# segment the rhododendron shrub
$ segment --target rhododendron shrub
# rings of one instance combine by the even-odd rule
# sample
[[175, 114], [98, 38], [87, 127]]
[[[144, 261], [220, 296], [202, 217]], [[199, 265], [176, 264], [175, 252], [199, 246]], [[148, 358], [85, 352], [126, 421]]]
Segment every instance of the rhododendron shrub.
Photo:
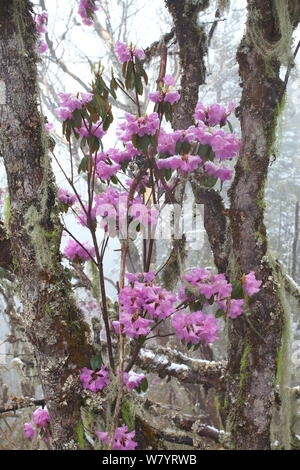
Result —
[[[90, 359], [90, 363], [77, 372], [84, 396], [109, 396], [117, 387], [117, 398], [114, 404], [114, 412], [104, 431], [93, 430], [104, 447], [117, 450], [136, 449], [135, 433], [120, 417], [122, 402], [128, 393], [139, 393], [147, 391], [147, 376], [132, 370], [145, 342], [159, 335], [159, 326], [164, 322], [169, 331], [168, 336], [175, 336], [189, 349], [216, 342], [222, 325], [220, 318], [232, 321], [247, 311], [247, 298], [256, 294], [262, 285], [253, 272], [247, 273], [231, 284], [223, 273], [217, 274], [200, 267], [190, 270], [183, 275], [176, 291], [172, 292], [161, 286], [159, 272], [155, 271], [153, 256], [153, 243], [155, 231], [162, 208], [165, 204], [176, 204], [176, 188], [188, 178], [202, 178], [203, 184], [210, 188], [232, 178], [233, 170], [225, 164], [237, 156], [241, 144], [228, 123], [228, 117], [235, 107], [231, 103], [226, 107], [216, 104], [197, 103], [194, 124], [187, 129], [171, 131], [164, 126], [167, 121], [172, 121], [173, 112], [180, 98], [173, 75], [162, 76], [157, 84], [157, 90], [150, 93], [150, 104], [146, 113], [142, 112], [140, 100], [149, 81], [143, 64], [145, 52], [135, 45], [116, 42], [115, 51], [122, 66], [122, 76], [117, 76], [112, 72], [110, 84], [105, 81], [101, 64], [96, 70], [90, 93], [59, 93], [60, 105], [55, 112], [62, 123], [62, 131], [67, 142], [77, 141], [81, 156], [76, 179], [72, 152], [70, 152], [71, 173], [67, 175], [54, 151], [54, 156], [66, 179], [67, 188], [60, 188], [58, 192], [59, 210], [73, 215], [79, 224], [89, 231], [89, 240], [80, 240], [64, 225], [69, 237], [63, 248], [64, 255], [73, 265], [82, 266], [89, 262], [97, 272], [101, 302], [99, 306], [105, 329], [104, 349]], [[112, 237], [118, 237], [120, 244], [120, 275], [118, 285], [118, 316], [114, 318], [109, 314], [104, 266], [107, 247]], [[114, 149], [105, 144], [114, 118], [109, 98], [117, 99], [117, 93], [127, 93], [135, 104], [136, 114], [125, 113], [116, 128], [117, 145]], [[143, 245], [143, 272], [126, 273], [126, 261], [129, 254], [129, 242], [140, 236], [145, 237], [150, 233], [150, 237]], [[79, 13], [86, 25], [92, 24], [94, 14], [98, 7], [93, 0], [80, 0]], [[35, 428], [46, 428], [49, 418], [43, 410], [34, 415]], [[31, 423], [24, 423], [24, 433], [31, 440], [37, 431]], [[86, 191], [76, 183], [78, 175], [83, 177]], [[44, 20], [39, 19], [36, 26], [43, 32]], [[131, 357], [126, 357], [127, 345], [134, 352]]]

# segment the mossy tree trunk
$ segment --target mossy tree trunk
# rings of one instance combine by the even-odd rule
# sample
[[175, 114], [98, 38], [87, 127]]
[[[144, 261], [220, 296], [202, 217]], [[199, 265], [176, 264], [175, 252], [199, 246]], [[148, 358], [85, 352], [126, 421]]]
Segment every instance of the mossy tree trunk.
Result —
[[80, 367], [87, 365], [91, 352], [91, 348], [88, 341], [88, 328], [74, 302], [72, 297], [70, 283], [60, 262], [59, 250], [61, 230], [55, 204], [54, 185], [47, 148], [43, 122], [38, 110], [37, 78], [35, 44], [36, 33], [31, 11], [31, 3], [27, 0], [2, 0], [0, 4], [0, 81], [5, 84], [5, 98], [1, 103], [0, 153], [4, 160], [11, 203], [11, 214], [9, 223], [10, 237], [15, 270], [19, 281], [20, 293], [24, 309], [23, 324], [29, 339], [33, 346], [40, 378], [51, 419], [51, 428], [53, 436], [53, 447], [57, 449], [74, 449], [78, 447], [77, 436], [81, 421], [80, 416], [80, 384], [78, 379]]
[[[231, 441], [234, 449], [269, 449], [271, 445], [270, 428], [275, 395], [275, 388], [283, 342], [283, 336], [285, 320], [285, 307], [280, 288], [280, 279], [267, 253], [267, 239], [264, 221], [264, 190], [276, 127], [277, 118], [285, 91], [285, 84], [280, 78], [280, 61], [275, 57], [262, 56], [253, 40], [253, 30], [270, 45], [276, 45], [281, 35], [275, 1], [248, 0], [248, 16], [246, 32], [237, 53], [242, 90], [242, 97], [240, 105], [241, 113], [242, 148], [236, 167], [236, 175], [230, 191], [230, 221], [232, 241], [228, 272], [232, 280], [239, 278], [243, 274], [253, 270], [263, 282], [261, 291], [253, 296], [247, 306], [246, 314], [228, 323], [228, 338], [227, 405], [228, 414], [227, 430], [231, 432]], [[296, 19], [293, 15], [292, 20], [294, 27]]]

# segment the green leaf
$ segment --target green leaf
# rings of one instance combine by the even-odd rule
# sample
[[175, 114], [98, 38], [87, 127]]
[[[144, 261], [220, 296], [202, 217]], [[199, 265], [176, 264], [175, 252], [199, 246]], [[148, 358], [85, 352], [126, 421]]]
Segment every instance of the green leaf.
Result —
[[175, 149], [175, 154], [179, 154], [181, 153], [181, 149], [182, 143], [179, 141], [177, 141]]
[[232, 284], [233, 288], [231, 296], [232, 299], [242, 299], [245, 297], [244, 292], [242, 285], [240, 281], [234, 281]]
[[189, 153], [191, 147], [189, 143], [187, 142], [182, 142], [181, 149], [181, 154], [185, 155], [185, 154]]
[[125, 83], [126, 89], [129, 90], [133, 89], [134, 83], [134, 75], [133, 62], [129, 60], [126, 72]]
[[100, 369], [103, 363], [103, 361], [101, 355], [95, 355], [91, 357], [90, 361], [90, 365], [92, 370], [96, 371]]
[[230, 121], [227, 119], [227, 122], [230, 132], [233, 133], [233, 127]]
[[135, 427], [135, 420], [134, 413], [133, 411], [130, 403], [129, 400], [123, 400], [121, 407], [121, 412], [122, 418], [126, 426], [128, 426], [128, 430], [131, 432]]
[[141, 77], [135, 76], [134, 79], [134, 85], [136, 90], [139, 95], [143, 95], [143, 87], [142, 82], [140, 78]]
[[218, 309], [215, 314], [216, 319], [217, 318], [220, 318], [224, 316], [224, 310], [220, 309]]
[[73, 127], [75, 128], [79, 128], [81, 127], [82, 119], [82, 115], [80, 110], [79, 109], [75, 109], [72, 114]]
[[83, 157], [79, 165], [78, 170], [79, 175], [82, 172], [86, 172], [88, 168], [89, 157], [88, 156], [84, 156], [86, 157]]
[[148, 388], [148, 381], [146, 377], [145, 377], [141, 383], [139, 388], [140, 388], [142, 392], [146, 392]]

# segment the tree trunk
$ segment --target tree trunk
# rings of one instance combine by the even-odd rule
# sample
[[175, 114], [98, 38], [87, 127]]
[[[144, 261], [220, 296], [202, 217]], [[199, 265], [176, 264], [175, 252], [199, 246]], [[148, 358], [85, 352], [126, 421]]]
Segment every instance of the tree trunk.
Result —
[[30, 1], [2, 0], [0, 4], [0, 82], [5, 83], [5, 101], [1, 106], [0, 151], [5, 163], [11, 206], [11, 214], [9, 224], [14, 267], [19, 280], [20, 293], [24, 309], [23, 322], [27, 335], [33, 346], [39, 374], [50, 415], [54, 449], [78, 449], [78, 437], [81, 433], [79, 368], [87, 365], [91, 354], [91, 348], [88, 341], [88, 329], [72, 297], [70, 282], [61, 264], [59, 251], [61, 231], [55, 199], [54, 183], [47, 148], [47, 139], [45, 135], [43, 122], [38, 110], [38, 95], [35, 44], [36, 35]]
[[281, 279], [267, 252], [268, 248], [264, 220], [264, 189], [273, 142], [275, 138], [276, 123], [286, 85], [279, 77], [280, 65], [279, 58], [265, 56], [259, 52], [255, 38], [257, 34], [269, 43], [270, 47], [274, 46], [284, 33], [279, 26], [279, 19], [276, 11], [279, 1], [270, 1], [248, 0], [248, 16], [246, 33], [240, 45], [237, 56], [242, 84], [241, 115], [242, 146], [236, 167], [236, 175], [230, 191], [230, 219], [232, 235], [232, 246], [229, 262], [229, 277], [233, 280], [253, 270], [263, 282], [261, 290], [249, 300], [246, 314], [228, 323], [229, 345], [228, 349], [227, 398], [226, 402], [228, 413], [227, 430], [231, 432], [231, 440], [233, 449], [269, 449], [271, 445], [270, 428], [274, 403], [275, 384], [281, 381], [282, 357], [285, 346], [284, 331], [287, 335], [285, 320], [286, 309], [280, 283]]

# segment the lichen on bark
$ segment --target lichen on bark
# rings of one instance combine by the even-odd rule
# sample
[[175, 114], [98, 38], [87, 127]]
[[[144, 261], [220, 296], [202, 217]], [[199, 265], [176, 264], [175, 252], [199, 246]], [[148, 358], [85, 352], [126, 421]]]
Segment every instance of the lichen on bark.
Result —
[[60, 262], [59, 250], [61, 229], [55, 204], [55, 189], [45, 137], [42, 118], [38, 110], [38, 93], [35, 44], [36, 34], [29, 1], [5, 0], [0, 3], [0, 58], [1, 64], [0, 77], [6, 84], [6, 101], [2, 108], [0, 147], [6, 170], [11, 206], [9, 225], [11, 247], [15, 262], [15, 270], [18, 278], [24, 311], [22, 318], [27, 335], [33, 346], [39, 374], [51, 419], [51, 429], [53, 437], [53, 447], [57, 449], [76, 449], [78, 445], [78, 436], [76, 430], [80, 422], [81, 390], [78, 375], [80, 368], [87, 364], [92, 351], [89, 336], [89, 328], [84, 322], [72, 296], [71, 285]]

